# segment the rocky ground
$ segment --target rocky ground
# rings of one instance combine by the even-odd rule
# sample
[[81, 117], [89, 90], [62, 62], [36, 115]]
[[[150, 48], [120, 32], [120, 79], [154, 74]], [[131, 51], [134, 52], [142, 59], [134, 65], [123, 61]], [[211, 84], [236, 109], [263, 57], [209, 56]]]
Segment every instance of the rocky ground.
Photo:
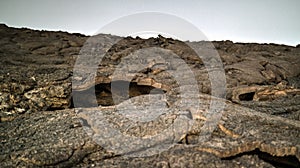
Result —
[[[5, 25], [0, 25], [0, 79], [0, 126], [1, 147], [0, 156], [1, 167], [116, 167], [300, 167], [300, 46], [295, 47], [275, 44], [254, 44], [234, 43], [230, 41], [212, 42], [185, 42], [163, 37], [145, 39], [128, 37], [124, 38], [103, 34], [93, 37], [63, 32], [35, 31], [34, 30], [9, 28]], [[100, 135], [108, 135], [105, 125], [98, 121], [101, 117], [96, 111], [101, 111], [107, 121], [123, 134], [110, 136], [109, 145], [122, 147], [129, 145], [133, 150], [133, 156], [126, 151], [116, 152], [107, 148], [108, 143], [96, 142]], [[148, 143], [154, 151], [148, 151], [149, 147], [128, 137], [141, 137], [146, 138], [162, 133], [166, 134]], [[90, 72], [93, 62], [84, 61], [78, 62], [79, 59], [89, 60], [99, 56], [104, 51], [102, 62], [98, 64], [94, 74]], [[218, 59], [214, 57], [199, 58], [191, 47], [201, 49], [202, 55], [211, 54], [219, 54], [223, 68], [217, 64]], [[225, 106], [220, 116], [210, 116], [211, 102]], [[220, 82], [217, 86], [225, 86], [225, 92], [215, 97], [215, 89], [210, 81]], [[160, 114], [154, 121], [136, 121], [141, 118], [146, 119], [147, 114]], [[120, 109], [136, 115], [124, 117], [118, 113]], [[196, 82], [193, 84], [186, 67], [192, 71]], [[153, 52], [167, 60], [152, 59]], [[87, 54], [96, 45], [96, 56]], [[146, 67], [138, 70], [139, 63], [133, 60], [140, 60]], [[206, 133], [210, 133], [203, 142], [197, 139]], [[171, 145], [163, 151], [161, 145], [169, 143], [171, 138]], [[173, 126], [180, 121], [188, 121], [186, 125]], [[127, 118], [139, 116], [134, 123]], [[128, 72], [115, 72], [125, 67]], [[167, 59], [173, 52], [178, 56]], [[144, 156], [144, 151], [154, 154]], [[195, 87], [200, 93], [195, 94]], [[134, 59], [128, 59], [132, 54]], [[206, 62], [213, 63], [207, 66]]]

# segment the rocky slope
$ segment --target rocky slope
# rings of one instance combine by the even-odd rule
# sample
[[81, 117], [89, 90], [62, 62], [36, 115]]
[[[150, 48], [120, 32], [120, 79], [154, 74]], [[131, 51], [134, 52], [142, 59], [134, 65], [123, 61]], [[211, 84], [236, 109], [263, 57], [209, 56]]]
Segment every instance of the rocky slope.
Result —
[[[226, 94], [220, 95], [228, 100], [208, 96], [214, 93], [209, 74], [215, 68], [207, 69], [205, 62], [218, 61], [200, 59], [190, 46], [195, 46], [202, 49], [204, 55], [214, 51], [210, 42], [185, 42], [163, 37], [146, 39], [128, 37], [124, 38], [102, 34], [91, 38], [83, 35], [60, 32], [39, 31], [10, 28], [5, 25], [0, 25], [0, 67], [0, 111], [1, 123], [0, 132], [1, 146], [0, 161], [4, 167], [52, 166], [63, 167], [68, 166], [129, 167], [224, 167], [228, 165], [232, 167], [299, 167], [300, 149], [300, 46], [295, 47], [273, 44], [250, 44], [234, 43], [230, 41], [212, 42], [221, 59], [226, 80]], [[188, 112], [194, 123], [179, 135], [172, 135], [174, 145], [158, 154], [145, 157], [130, 157], [109, 151], [93, 139], [99, 132], [90, 128], [100, 123], [92, 119], [100, 117], [95, 114], [95, 110], [101, 110], [108, 120], [125, 135], [141, 137], [157, 134], [169, 127], [172, 123], [185, 116], [184, 112]], [[146, 122], [131, 122], [119, 116], [115, 109], [123, 109], [138, 115], [145, 109], [131, 108], [134, 101], [139, 107], [149, 100], [153, 100], [152, 111], [161, 111], [162, 106], [155, 103], [163, 101], [168, 111], [159, 116], [157, 120]], [[208, 140], [201, 142], [197, 140], [207, 122], [212, 120], [206, 116], [212, 100], [225, 106], [222, 114]], [[77, 63], [84, 55], [87, 46], [93, 46], [98, 43], [101, 38], [101, 49], [106, 53], [96, 70], [93, 77], [87, 68], [92, 65]], [[142, 69], [131, 68], [129, 72], [115, 76], [114, 72], [120, 68], [118, 64], [132, 65], [132, 59], [125, 58], [135, 52], [146, 66]], [[168, 49], [180, 57], [165, 61], [157, 59], [148, 59], [153, 52], [162, 56], [171, 54], [155, 50], [138, 53], [142, 49], [155, 48]], [[195, 96], [189, 77], [182, 69], [186, 64], [193, 72], [199, 94]], [[196, 103], [195, 108], [183, 109], [179, 102], [181, 93], [181, 88], [184, 92], [185, 98], [189, 103]], [[87, 117], [79, 114], [81, 110], [97, 116]], [[183, 81], [179, 82], [171, 75], [174, 71]], [[115, 86], [128, 86], [128, 92], [124, 92], [124, 88], [111, 88]], [[165, 143], [166, 139], [162, 138], [155, 143]], [[121, 78], [116, 83], [112, 83], [112, 78]], [[112, 144], [117, 145], [119, 139], [111, 140]], [[110, 47], [112, 41], [119, 41], [111, 47]], [[89, 129], [93, 135], [87, 135]], [[166, 97], [160, 101], [161, 95]], [[95, 100], [92, 93], [96, 93]]]

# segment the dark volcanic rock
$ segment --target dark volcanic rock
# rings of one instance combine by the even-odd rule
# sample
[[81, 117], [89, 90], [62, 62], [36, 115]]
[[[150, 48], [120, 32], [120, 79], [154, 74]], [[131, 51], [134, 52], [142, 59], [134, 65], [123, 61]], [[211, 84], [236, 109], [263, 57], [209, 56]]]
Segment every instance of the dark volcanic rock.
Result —
[[[207, 69], [205, 62], [218, 62], [212, 58], [200, 59], [189, 46], [196, 46], [205, 54], [215, 51], [210, 42], [185, 42], [163, 37], [145, 39], [129, 37], [125, 38], [101, 34], [91, 38], [83, 35], [60, 32], [39, 31], [11, 28], [0, 24], [0, 62], [1, 66], [0, 73], [0, 130], [1, 150], [0, 155], [1, 167], [69, 166], [88, 167], [225, 167], [271, 167], [276, 166], [299, 167], [300, 153], [300, 114], [300, 52], [299, 47], [271, 44], [249, 44], [233, 43], [229, 41], [213, 42], [222, 61], [226, 77], [226, 100], [208, 96], [213, 93], [208, 72], [216, 69]], [[177, 131], [186, 130], [177, 135], [171, 134], [173, 146], [147, 157], [131, 157], [111, 151], [94, 141], [99, 133], [105, 134], [105, 129], [96, 130], [94, 126], [101, 126], [97, 111], [101, 111], [109, 122], [123, 134], [146, 138], [151, 135], [156, 135], [170, 127], [178, 119], [187, 118], [195, 122], [175, 129]], [[89, 72], [89, 62], [75, 63], [90, 49], [85, 46], [101, 45], [102, 52], [106, 53], [96, 69], [96, 76]], [[219, 121], [208, 117], [211, 100], [217, 103], [224, 103], [225, 107]], [[211, 122], [216, 128], [211, 129], [211, 134], [206, 141], [199, 142], [198, 138], [204, 131], [202, 127]], [[186, 64], [194, 74], [200, 96], [195, 96], [193, 84], [185, 69]], [[133, 56], [147, 66], [141, 69], [126, 65], [140, 65], [129, 57]], [[121, 66], [129, 68], [129, 72], [114, 74]], [[147, 114], [161, 114], [151, 122], [147, 120]], [[117, 136], [108, 142], [117, 147], [120, 142]], [[157, 53], [167, 60], [152, 59], [152, 53]], [[117, 108], [129, 112], [127, 118], [119, 114]], [[129, 118], [138, 116], [146, 121], [132, 122]], [[181, 106], [184, 102], [197, 105], [185, 109]], [[170, 139], [160, 138], [155, 145], [163, 144]], [[174, 73], [184, 80], [180, 83], [170, 74]], [[168, 50], [168, 53], [150, 49], [155, 47]], [[118, 80], [112, 82], [112, 78], [122, 79], [126, 77], [131, 80]], [[128, 94], [123, 88], [117, 86], [128, 86]], [[172, 52], [178, 56], [168, 59]], [[166, 112], [162, 113], [162, 107], [168, 107]], [[119, 41], [111, 47], [111, 41]], [[153, 105], [149, 111], [145, 110], [149, 105]], [[182, 97], [182, 89], [187, 97]], [[134, 143], [129, 141], [122, 146]], [[96, 59], [87, 55], [87, 59]], [[127, 136], [122, 136], [125, 142]], [[96, 93], [96, 100], [92, 95]]]

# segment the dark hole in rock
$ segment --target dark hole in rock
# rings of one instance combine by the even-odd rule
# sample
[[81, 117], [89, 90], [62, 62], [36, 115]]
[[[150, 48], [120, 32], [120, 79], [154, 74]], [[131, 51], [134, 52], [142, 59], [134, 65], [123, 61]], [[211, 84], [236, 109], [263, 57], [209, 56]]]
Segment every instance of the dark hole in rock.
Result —
[[96, 107], [100, 105], [103, 106], [109, 106], [118, 104], [127, 99], [137, 96], [149, 94], [163, 94], [167, 91], [161, 90], [163, 89], [153, 87], [151, 86], [143, 85], [139, 85], [135, 82], [120, 81], [116, 81], [112, 83], [106, 83], [98, 84], [94, 87], [94, 91], [92, 87], [86, 90], [80, 91], [73, 91], [73, 96], [72, 96], [70, 108], [79, 107]]
[[251, 92], [247, 93], [241, 94], [239, 96], [239, 100], [242, 101], [252, 101], [255, 94], [255, 92]]
[[290, 156], [292, 155], [285, 156], [279, 157], [281, 156], [274, 156], [268, 153], [260, 151], [259, 149], [255, 149], [255, 150], [238, 154], [239, 155], [231, 156], [233, 157], [221, 158], [224, 160], [231, 160], [240, 157], [244, 155], [257, 155], [259, 159], [261, 159], [264, 161], [269, 163], [273, 166], [277, 168], [298, 168], [300, 167], [300, 163], [296, 156]]

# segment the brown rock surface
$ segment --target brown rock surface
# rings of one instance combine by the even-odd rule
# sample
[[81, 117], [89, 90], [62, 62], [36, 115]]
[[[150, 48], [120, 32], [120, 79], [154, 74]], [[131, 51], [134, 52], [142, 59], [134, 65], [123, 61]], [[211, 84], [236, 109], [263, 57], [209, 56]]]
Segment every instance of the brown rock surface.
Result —
[[[208, 42], [183, 42], [163, 37], [144, 39], [128, 37], [124, 38], [108, 35], [101, 35], [91, 38], [78, 34], [70, 34], [63, 32], [53, 32], [11, 28], [0, 24], [0, 65], [0, 103], [0, 135], [1, 145], [0, 162], [3, 167], [67, 166], [90, 167], [229, 167], [272, 167], [276, 166], [299, 167], [300, 153], [300, 79], [300, 52], [299, 47], [271, 44], [244, 44], [227, 41], [213, 43], [223, 63], [226, 77], [226, 100], [210, 97], [212, 91], [207, 68], [203, 60], [196, 56], [189, 46], [196, 46], [208, 53], [214, 50]], [[100, 126], [96, 111], [100, 111], [105, 115], [106, 119], [125, 135], [133, 135], [138, 138], [157, 134], [165, 130], [178, 119], [189, 118], [194, 122], [176, 129], [184, 129], [178, 136], [169, 131], [173, 145], [157, 154], [145, 157], [130, 157], [113, 152], [94, 141], [97, 135], [105, 133], [104, 129], [97, 130], [94, 126]], [[135, 52], [139, 56], [157, 52], [160, 56], [172, 54], [152, 49], [150, 53], [138, 51], [154, 47], [166, 49], [178, 55], [178, 58], [167, 59], [168, 64], [158, 59], [139, 58], [148, 65], [141, 70], [129, 66], [130, 73], [113, 75], [120, 65], [132, 65], [132, 59], [127, 58]], [[85, 52], [85, 46], [97, 44], [99, 38], [106, 39], [100, 43], [106, 54], [97, 68], [96, 76], [87, 75], [89, 64], [75, 64]], [[161, 113], [156, 120], [144, 122], [132, 122], [118, 113], [115, 108], [135, 114], [142, 113], [144, 109], [139, 106], [152, 99], [152, 110], [145, 113], [160, 113], [162, 107], [168, 107], [166, 113]], [[214, 120], [207, 116], [211, 100], [226, 104], [223, 112], [206, 141], [199, 141], [198, 139], [206, 123]], [[193, 86], [184, 70], [178, 71], [187, 64], [195, 76], [200, 95], [199, 97], [193, 97]], [[200, 108], [180, 109], [180, 88], [187, 92], [185, 99], [188, 103], [198, 102]], [[180, 84], [171, 76], [173, 71], [185, 80]], [[164, 144], [169, 140], [161, 137], [151, 145]], [[117, 137], [109, 142], [116, 146], [120, 143]], [[112, 78], [122, 79], [128, 76], [129, 81], [123, 80], [112, 82]], [[129, 86], [128, 93], [117, 86]], [[109, 42], [121, 40], [110, 48]], [[134, 149], [133, 153], [139, 154], [141, 149]], [[96, 100], [90, 95], [96, 92]], [[91, 116], [86, 116], [82, 109]], [[78, 65], [76, 72], [73, 67]], [[132, 108], [134, 103], [138, 108]]]

